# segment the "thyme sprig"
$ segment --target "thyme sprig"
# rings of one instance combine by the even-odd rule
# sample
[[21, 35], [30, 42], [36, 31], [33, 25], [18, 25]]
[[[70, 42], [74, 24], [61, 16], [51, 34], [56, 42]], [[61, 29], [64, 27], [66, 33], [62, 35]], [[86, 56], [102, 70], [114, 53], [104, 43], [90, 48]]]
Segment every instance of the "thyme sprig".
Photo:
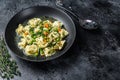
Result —
[[2, 35], [0, 35], [0, 77], [3, 77], [1, 78], [9, 80], [13, 78], [15, 77], [13, 76], [21, 76], [21, 74], [19, 70], [18, 71], [18, 67], [16, 61], [12, 59], [9, 53], [5, 44], [4, 39]]

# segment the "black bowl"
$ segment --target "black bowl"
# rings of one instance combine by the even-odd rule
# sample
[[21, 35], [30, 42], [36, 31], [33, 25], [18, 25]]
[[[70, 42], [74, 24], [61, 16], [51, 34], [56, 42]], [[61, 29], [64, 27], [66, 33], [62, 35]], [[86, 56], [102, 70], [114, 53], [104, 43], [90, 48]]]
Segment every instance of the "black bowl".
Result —
[[[23, 10], [17, 13], [9, 22], [5, 30], [5, 35], [4, 33], [5, 41], [8, 47], [14, 54], [20, 58], [24, 59], [25, 60], [39, 62], [51, 60], [56, 58], [60, 56], [66, 52], [70, 48], [74, 41], [75, 40], [76, 32], [75, 26], [73, 21], [70, 16], [63, 11], [57, 8], [55, 8], [47, 6], [33, 6], [35, 7], [31, 7]], [[44, 57], [31, 57], [24, 55], [23, 51], [22, 50], [18, 48], [17, 43], [17, 39], [16, 41], [17, 36], [15, 31], [18, 26], [18, 24], [22, 23], [29, 19], [36, 17], [40, 17], [42, 16], [47, 16], [52, 17], [62, 22], [65, 26], [65, 27], [69, 33], [69, 34], [66, 39], [66, 44], [64, 48], [60, 51], [57, 51], [56, 54], [55, 54], [51, 56], [46, 58]]]

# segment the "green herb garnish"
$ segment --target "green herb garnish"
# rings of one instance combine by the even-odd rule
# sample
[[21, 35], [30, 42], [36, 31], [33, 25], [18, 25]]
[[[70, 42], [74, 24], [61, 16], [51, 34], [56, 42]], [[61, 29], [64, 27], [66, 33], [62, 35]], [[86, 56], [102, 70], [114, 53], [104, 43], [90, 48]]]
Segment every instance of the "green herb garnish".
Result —
[[17, 76], [21, 76], [21, 74], [19, 70], [18, 69], [17, 63], [12, 59], [7, 49], [4, 41], [3, 36], [0, 35], [0, 77], [3, 77], [1, 78], [9, 80], [13, 78], [14, 78], [15, 74]]

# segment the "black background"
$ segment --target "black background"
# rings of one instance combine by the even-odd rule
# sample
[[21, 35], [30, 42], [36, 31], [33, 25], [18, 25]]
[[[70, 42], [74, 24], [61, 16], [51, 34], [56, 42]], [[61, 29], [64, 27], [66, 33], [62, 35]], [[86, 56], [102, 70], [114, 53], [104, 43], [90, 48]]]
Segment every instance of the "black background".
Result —
[[[120, 0], [64, 0], [63, 2], [65, 8], [66, 6], [67, 10], [70, 5], [75, 13], [78, 14], [81, 18], [86, 19], [91, 19], [97, 22], [101, 25], [100, 29], [99, 29], [95, 31], [83, 30], [75, 20], [77, 31], [77, 36], [75, 41], [73, 45], [67, 53], [59, 58], [48, 62], [40, 63], [27, 62], [18, 58], [13, 55], [12, 56], [17, 62], [22, 75], [21, 77], [15, 77], [14, 80], [120, 80], [120, 32]], [[0, 31], [1, 35], [3, 33], [6, 26], [9, 21], [16, 13], [25, 8], [38, 5], [46, 5], [46, 4], [44, 0], [0, 0]], [[51, 6], [52, 6], [54, 2], [55, 1], [51, 2]], [[2, 80], [1, 77], [0, 80]]]

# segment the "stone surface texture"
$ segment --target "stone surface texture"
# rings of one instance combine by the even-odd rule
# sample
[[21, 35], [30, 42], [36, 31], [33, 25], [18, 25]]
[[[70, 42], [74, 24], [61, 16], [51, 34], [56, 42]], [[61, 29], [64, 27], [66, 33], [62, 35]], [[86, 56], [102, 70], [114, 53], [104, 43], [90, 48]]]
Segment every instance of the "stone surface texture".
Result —
[[[63, 0], [63, 6], [67, 8], [67, 9], [71, 6], [72, 8], [74, 13], [78, 14], [81, 18], [86, 19], [91, 19], [99, 23], [101, 26], [99, 30], [92, 31], [86, 30], [80, 27], [78, 23], [74, 20], [77, 30], [77, 36], [75, 41], [73, 45], [68, 52], [59, 58], [56, 59], [48, 62], [41, 63], [37, 63], [25, 61], [20, 59], [16, 57], [11, 53], [11, 56], [16, 60], [22, 75], [21, 77], [16, 77], [12, 80], [120, 80], [120, 0]], [[52, 0], [4, 0], [0, 0], [0, 34], [4, 33], [5, 28], [10, 19], [18, 12], [23, 9], [26, 8], [33, 6], [40, 5], [46, 5], [46, 1], [50, 1]], [[54, 1], [52, 1], [51, 6], [53, 5]], [[0, 80], [2, 80], [1, 77]]]

